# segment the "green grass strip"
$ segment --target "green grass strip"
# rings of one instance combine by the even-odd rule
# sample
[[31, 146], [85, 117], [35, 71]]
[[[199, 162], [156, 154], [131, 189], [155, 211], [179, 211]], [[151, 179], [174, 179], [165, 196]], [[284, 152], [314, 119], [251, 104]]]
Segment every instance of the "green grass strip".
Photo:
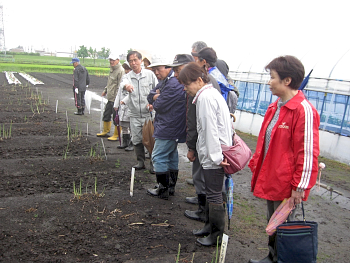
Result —
[[[0, 70], [1, 72], [5, 71], [24, 72], [30, 72], [51, 73], [72, 74], [73, 74], [73, 66], [51, 65], [26, 64], [4, 63], [0, 63]], [[86, 67], [90, 75], [104, 76], [109, 74], [109, 68], [91, 67]]]

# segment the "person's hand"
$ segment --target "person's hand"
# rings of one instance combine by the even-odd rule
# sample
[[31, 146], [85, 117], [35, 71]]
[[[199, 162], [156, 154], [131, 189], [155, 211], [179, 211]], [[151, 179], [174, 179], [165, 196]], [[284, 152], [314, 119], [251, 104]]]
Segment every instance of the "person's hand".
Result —
[[75, 93], [78, 94], [78, 88], [75, 88]]
[[156, 100], [160, 95], [161, 94], [157, 94], [153, 96], [153, 100]]
[[104, 90], [101, 95], [102, 97], [106, 95], [106, 92]]
[[187, 157], [188, 158], [190, 162], [194, 162], [196, 158], [195, 156], [195, 152], [192, 150], [188, 150]]
[[290, 203], [288, 204], [290, 204], [290, 208], [291, 208], [295, 205], [300, 204], [305, 195], [305, 192], [304, 191], [300, 192], [293, 190], [292, 190]]
[[126, 84], [125, 86], [125, 90], [131, 93], [132, 92], [134, 91], [134, 87], [130, 84]]
[[153, 111], [153, 105], [151, 104], [147, 104], [147, 108], [150, 112]]
[[221, 167], [229, 166], [231, 165], [227, 162], [227, 158], [223, 158], [225, 159], [219, 164]]
[[120, 101], [121, 106], [122, 105], [125, 105], [125, 102], [124, 101]]

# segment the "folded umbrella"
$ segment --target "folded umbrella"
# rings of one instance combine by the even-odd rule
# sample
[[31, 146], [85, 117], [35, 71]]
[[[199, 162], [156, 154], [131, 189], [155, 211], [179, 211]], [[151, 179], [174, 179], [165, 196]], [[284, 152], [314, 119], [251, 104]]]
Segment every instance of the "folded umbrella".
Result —
[[290, 204], [291, 200], [290, 198], [285, 198], [275, 211], [273, 215], [271, 217], [267, 226], [266, 231], [269, 236], [273, 235], [276, 231], [277, 226], [278, 226], [285, 222], [291, 212], [294, 208], [294, 206], [291, 208]]
[[225, 184], [226, 194], [226, 198], [227, 198], [226, 202], [228, 217], [228, 230], [230, 230], [230, 220], [232, 216], [233, 212], [233, 202], [234, 198], [233, 197], [234, 183], [231, 174], [226, 174]]
[[313, 70], [314, 69], [312, 69], [309, 74], [305, 77], [300, 86], [298, 89], [299, 90], [303, 90], [306, 86], [307, 85], [311, 74]]

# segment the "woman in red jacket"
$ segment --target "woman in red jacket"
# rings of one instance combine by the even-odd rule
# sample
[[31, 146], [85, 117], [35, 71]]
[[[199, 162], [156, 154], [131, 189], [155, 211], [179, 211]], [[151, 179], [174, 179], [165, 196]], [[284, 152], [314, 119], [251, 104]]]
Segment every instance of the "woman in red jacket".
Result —
[[[319, 141], [319, 132], [320, 118], [318, 112], [310, 102], [306, 100], [302, 92], [298, 89], [305, 75], [304, 67], [298, 59], [292, 56], [281, 56], [271, 61], [264, 69], [270, 72], [269, 83], [272, 94], [280, 98], [269, 106], [265, 115], [259, 135], [257, 143], [256, 151], [251, 160], [249, 166], [253, 174], [251, 184], [251, 190], [256, 197], [259, 197], [267, 200], [267, 219], [268, 221], [281, 202], [286, 198], [291, 197], [294, 205], [300, 204], [302, 200], [306, 201], [308, 197], [310, 190], [314, 185], [316, 181], [318, 169]], [[265, 258], [261, 260], [250, 260], [251, 263], [260, 263], [277, 262], [277, 253], [275, 245], [275, 235], [269, 237], [269, 255]], [[293, 221], [295, 208], [287, 220]]]

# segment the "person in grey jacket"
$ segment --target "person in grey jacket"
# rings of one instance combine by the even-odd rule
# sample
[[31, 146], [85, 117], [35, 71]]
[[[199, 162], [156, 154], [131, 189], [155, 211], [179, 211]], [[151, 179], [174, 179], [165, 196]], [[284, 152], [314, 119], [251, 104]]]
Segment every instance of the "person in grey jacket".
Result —
[[[132, 51], [128, 53], [127, 58], [132, 71], [128, 73], [121, 83], [121, 87], [125, 90], [129, 92], [127, 104], [129, 108], [130, 123], [131, 135], [134, 148], [138, 163], [133, 166], [136, 170], [145, 169], [145, 153], [144, 146], [142, 143], [142, 131], [145, 120], [151, 118], [149, 110], [147, 107], [148, 103], [147, 97], [151, 90], [158, 84], [158, 80], [152, 71], [146, 69], [142, 69], [141, 65], [142, 61], [142, 55], [137, 51]], [[153, 171], [152, 163], [150, 163], [150, 172]]]
[[90, 80], [88, 72], [86, 68], [80, 64], [80, 60], [77, 58], [73, 58], [71, 62], [71, 65], [72, 63], [74, 67], [73, 80], [73, 91], [75, 102], [75, 107], [76, 105], [78, 111], [73, 114], [77, 115], [84, 115], [85, 103], [85, 95], [86, 89], [90, 82]]
[[[118, 92], [118, 89], [124, 74], [124, 70], [119, 62], [119, 57], [111, 53], [109, 57], [110, 67], [110, 71], [108, 79], [107, 85], [102, 93], [102, 97], [106, 96], [107, 100], [107, 104], [106, 104], [103, 116], [103, 123], [104, 123], [102, 132], [97, 134], [98, 137], [104, 137], [108, 134], [111, 129], [111, 117], [113, 114], [113, 121], [116, 116], [116, 112], [113, 107], [114, 106], [114, 102]], [[118, 131], [117, 126], [114, 130], [114, 135], [108, 138], [109, 141], [116, 141], [121, 138], [118, 138]], [[114, 123], [115, 127], [117, 124]]]

